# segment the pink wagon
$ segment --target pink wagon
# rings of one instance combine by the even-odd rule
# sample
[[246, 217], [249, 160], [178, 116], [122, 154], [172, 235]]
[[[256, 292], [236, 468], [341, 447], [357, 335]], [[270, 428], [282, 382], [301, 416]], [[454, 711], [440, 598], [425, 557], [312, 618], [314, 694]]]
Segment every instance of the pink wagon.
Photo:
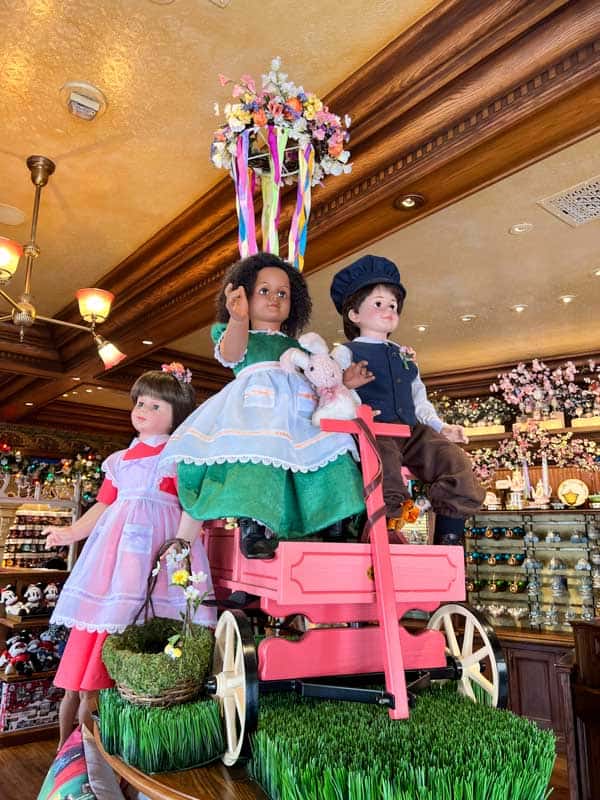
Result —
[[[291, 689], [305, 696], [335, 698], [386, 705], [392, 719], [408, 718], [412, 693], [434, 679], [459, 680], [459, 690], [473, 700], [503, 707], [507, 700], [507, 672], [499, 642], [484, 616], [462, 603], [465, 598], [464, 556], [462, 547], [388, 544], [381, 483], [381, 467], [375, 443], [375, 435], [408, 436], [408, 426], [374, 422], [370, 407], [362, 405], [355, 421], [322, 420], [322, 428], [358, 435], [370, 535], [369, 544], [302, 541], [280, 542], [273, 560], [246, 559], [239, 550], [239, 529], [227, 529], [223, 520], [206, 524], [205, 539], [217, 597], [227, 608], [218, 619], [212, 677], [207, 680], [207, 689], [220, 703], [226, 737], [225, 764], [232, 765], [248, 755], [248, 738], [257, 725], [259, 691]], [[257, 612], [279, 620], [301, 615], [310, 621], [309, 629], [293, 641], [271, 628], [271, 635], [258, 637], [248, 615]], [[418, 610], [431, 614], [425, 628], [412, 633], [401, 623], [406, 612]], [[384, 673], [385, 691], [361, 687], [362, 683]]]

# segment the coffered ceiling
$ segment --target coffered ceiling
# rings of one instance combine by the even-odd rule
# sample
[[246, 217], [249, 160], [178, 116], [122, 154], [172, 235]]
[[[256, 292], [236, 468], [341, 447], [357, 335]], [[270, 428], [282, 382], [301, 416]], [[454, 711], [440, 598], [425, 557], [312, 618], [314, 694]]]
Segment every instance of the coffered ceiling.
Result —
[[[128, 403], [125, 390], [140, 372], [176, 355], [191, 363], [201, 395], [218, 389], [226, 375], [212, 360], [207, 332], [220, 275], [236, 255], [236, 224], [232, 184], [208, 162], [214, 101], [228, 99], [216, 75], [260, 74], [277, 54], [293, 79], [327, 98], [333, 110], [352, 115], [354, 172], [315, 189], [305, 272], [316, 304], [312, 326], [333, 341], [342, 335], [326, 295], [332, 273], [354, 254], [371, 251], [389, 256], [398, 262], [410, 295], [398, 336], [416, 346], [423, 371], [430, 374], [473, 369], [525, 357], [596, 350], [600, 331], [593, 308], [600, 298], [600, 279], [592, 276], [597, 261], [598, 221], [573, 230], [537, 205], [539, 199], [599, 174], [600, 86], [600, 6], [593, 0], [501, 0], [456, 0], [367, 3], [351, 0], [343, 5], [309, 1], [302, 6], [302, 19], [282, 12], [282, 2], [230, 2], [224, 9], [206, 0], [176, 0], [167, 6], [146, 0], [95, 4], [86, 0], [9, 0], [0, 10], [5, 39], [17, 44], [0, 52], [0, 108], [0, 202], [23, 210], [27, 218], [19, 227], [0, 223], [0, 234], [26, 241], [33, 190], [24, 161], [32, 152], [50, 156], [58, 167], [43, 195], [38, 240], [43, 252], [34, 267], [33, 289], [39, 313], [79, 322], [71, 296], [82, 285], [99, 285], [117, 294], [113, 314], [102, 330], [130, 356], [119, 368], [105, 374], [86, 336], [35, 323], [20, 346], [11, 323], [0, 324], [0, 413], [3, 419], [103, 427]], [[101, 88], [109, 100], [106, 112], [90, 124], [69, 116], [59, 90], [71, 80], [86, 80]], [[393, 204], [406, 191], [422, 192], [425, 207], [407, 215]], [[520, 237], [507, 234], [511, 224], [531, 221], [534, 230]], [[564, 292], [578, 295], [568, 308], [557, 301]], [[289, 196], [282, 211], [283, 230], [289, 220]], [[528, 304], [522, 315], [509, 310], [516, 303]], [[9, 287], [14, 296], [20, 289], [18, 274]], [[477, 314], [470, 324], [458, 319], [465, 313]], [[423, 335], [414, 328], [420, 322], [430, 326]]]

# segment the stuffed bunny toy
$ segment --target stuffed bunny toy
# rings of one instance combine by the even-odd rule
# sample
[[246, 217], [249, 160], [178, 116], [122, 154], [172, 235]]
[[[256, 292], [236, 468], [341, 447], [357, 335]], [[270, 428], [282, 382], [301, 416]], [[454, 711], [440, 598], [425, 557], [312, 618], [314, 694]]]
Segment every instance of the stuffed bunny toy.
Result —
[[290, 373], [301, 372], [314, 388], [318, 397], [318, 405], [312, 416], [312, 424], [318, 427], [321, 419], [327, 418], [342, 419], [353, 419], [356, 415], [356, 408], [361, 403], [358, 393], [345, 387], [343, 383], [343, 370], [350, 366], [351, 358], [347, 348], [336, 347], [329, 353], [327, 344], [320, 335], [311, 332], [301, 336], [298, 341], [303, 349], [291, 348], [284, 352], [279, 360], [283, 370]]

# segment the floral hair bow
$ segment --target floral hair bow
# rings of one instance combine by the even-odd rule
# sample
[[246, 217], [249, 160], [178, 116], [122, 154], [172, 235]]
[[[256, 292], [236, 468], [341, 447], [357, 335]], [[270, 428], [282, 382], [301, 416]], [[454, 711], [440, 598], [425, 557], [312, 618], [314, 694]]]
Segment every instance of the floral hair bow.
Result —
[[191, 383], [192, 378], [192, 374], [191, 370], [185, 368], [184, 365], [179, 362], [172, 362], [169, 364], [162, 364], [160, 369], [164, 372], [171, 375], [181, 383], [186, 384]]

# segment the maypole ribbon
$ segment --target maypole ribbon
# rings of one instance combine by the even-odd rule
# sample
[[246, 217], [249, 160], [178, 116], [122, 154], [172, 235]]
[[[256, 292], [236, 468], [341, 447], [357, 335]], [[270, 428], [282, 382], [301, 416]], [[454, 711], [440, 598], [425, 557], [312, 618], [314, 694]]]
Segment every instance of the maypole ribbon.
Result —
[[238, 136], [236, 147], [236, 158], [232, 160], [232, 176], [235, 184], [236, 200], [236, 206], [239, 224], [238, 237], [238, 244], [240, 255], [243, 259], [258, 252], [256, 240], [254, 206], [253, 194], [255, 183], [255, 175], [248, 165], [249, 141], [250, 130], [245, 130]]
[[289, 131], [269, 124], [267, 138], [269, 166], [269, 173], [262, 173], [261, 181], [263, 205], [261, 226], [262, 230], [262, 243], [264, 251], [277, 255], [279, 254], [279, 241], [278, 230], [280, 210], [280, 193], [282, 182], [282, 171], [286, 145], [288, 140]]
[[304, 146], [300, 146], [298, 153], [298, 164], [299, 168], [296, 204], [290, 227], [288, 243], [288, 259], [301, 273], [303, 266], [307, 239], [308, 223], [311, 206], [311, 187], [315, 161], [315, 153], [313, 145], [309, 142]]

